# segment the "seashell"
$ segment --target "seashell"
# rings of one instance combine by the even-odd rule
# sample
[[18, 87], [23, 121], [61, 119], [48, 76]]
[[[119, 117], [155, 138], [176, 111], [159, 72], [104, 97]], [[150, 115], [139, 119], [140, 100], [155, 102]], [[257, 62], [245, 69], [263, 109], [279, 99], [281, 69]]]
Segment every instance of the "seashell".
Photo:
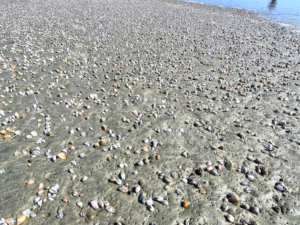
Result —
[[263, 175], [264, 176], [269, 174], [268, 169], [269, 168], [263, 167], [261, 169], [261, 175]]
[[25, 182], [28, 186], [29, 185], [34, 183], [34, 180], [32, 179], [30, 179]]
[[51, 159], [51, 161], [55, 162], [57, 158], [57, 156], [52, 156]]
[[204, 169], [201, 167], [200, 166], [198, 173], [199, 171], [199, 174], [202, 178], [204, 174]]
[[243, 190], [247, 193], [250, 193], [254, 190], [252, 188], [248, 187]]
[[121, 185], [122, 184], [122, 180], [120, 179], [119, 179], [114, 182], [118, 185]]
[[59, 158], [63, 160], [67, 159], [67, 155], [65, 153], [61, 152], [59, 154], [58, 152], [58, 156], [57, 154], [58, 158]]
[[108, 129], [109, 129], [107, 125], [102, 125], [102, 127], [101, 127], [103, 131], [108, 131]]
[[105, 209], [105, 210], [109, 212], [114, 213], [115, 211], [114, 207], [110, 206], [106, 206]]
[[186, 208], [188, 207], [189, 203], [186, 199], [182, 204], [183, 207]]
[[61, 219], [62, 217], [63, 219], [64, 214], [63, 216], [63, 212], [62, 208], [58, 208], [56, 217]]
[[250, 206], [247, 204], [243, 204], [242, 203], [241, 208], [248, 210], [250, 209]]
[[225, 216], [225, 217], [228, 222], [232, 222], [233, 223], [235, 221], [233, 216], [229, 214]]
[[119, 175], [119, 177], [123, 180], [125, 180], [126, 176], [124, 172], [122, 171]]
[[147, 147], [145, 147], [141, 148], [142, 151], [147, 152], [149, 151]]
[[12, 218], [8, 218], [4, 221], [9, 225], [14, 225], [15, 224], [15, 220]]
[[162, 203], [160, 204], [164, 205], [169, 206], [169, 204], [168, 200], [164, 200], [160, 202]]
[[20, 215], [17, 219], [17, 223], [15, 224], [19, 225], [25, 222], [29, 217], [26, 215]]
[[247, 174], [246, 176], [249, 181], [252, 181], [256, 178], [251, 174]]
[[238, 204], [237, 205], [241, 202], [239, 202], [239, 198], [237, 194], [235, 193], [231, 193], [226, 196], [229, 201], [230, 202], [234, 204]]
[[74, 160], [70, 162], [73, 166], [76, 166], [77, 164], [78, 163]]
[[248, 154], [246, 158], [251, 161], [253, 161], [255, 159], [251, 156], [249, 155]]
[[255, 214], [259, 214], [260, 212], [259, 208], [257, 206], [254, 206], [250, 207], [249, 211]]
[[152, 206], [153, 204], [153, 200], [150, 198], [146, 200], [145, 204], [148, 206]]
[[62, 197], [62, 201], [65, 203], [68, 203], [69, 202], [68, 198], [64, 197], [63, 199]]
[[85, 157], [85, 153], [80, 153], [79, 156], [79, 158], [84, 158]]
[[90, 206], [95, 210], [99, 209], [98, 201], [96, 200], [94, 200], [90, 202]]
[[10, 139], [12, 136], [13, 135], [7, 134], [2, 137], [5, 139]]
[[49, 191], [49, 193], [54, 194], [56, 194], [58, 192], [56, 188], [52, 187], [51, 187]]
[[149, 164], [150, 162], [148, 158], [147, 157], [143, 160], [144, 162], [144, 164]]
[[258, 164], [262, 164], [262, 160], [259, 158], [257, 158], [253, 161]]
[[44, 193], [44, 189], [39, 189], [37, 193], [38, 196], [40, 196]]
[[256, 166], [255, 169], [257, 173], [261, 174], [261, 167], [260, 166]]
[[102, 137], [99, 143], [101, 146], [105, 146], [107, 142], [107, 139], [103, 138]]
[[183, 151], [181, 154], [183, 157], [188, 158], [188, 154], [189, 155], [188, 151]]
[[30, 136], [36, 137], [37, 136], [37, 132], [36, 131], [32, 131], [30, 134], [32, 135]]
[[166, 184], [165, 183], [164, 188], [165, 190], [169, 190], [170, 188], [170, 186]]
[[164, 199], [164, 198], [160, 196], [157, 196], [152, 199], [158, 202], [162, 202]]
[[124, 185], [119, 187], [116, 189], [123, 193], [127, 193], [128, 191], [127, 187]]
[[241, 167], [241, 172], [245, 174], [248, 172], [247, 168], [244, 166]]
[[147, 209], [152, 212], [156, 210], [155, 209], [153, 205], [149, 206], [148, 205]]
[[7, 134], [7, 131], [3, 129], [3, 130], [0, 131], [0, 134], [4, 135]]
[[71, 145], [69, 148], [69, 150], [75, 150], [76, 149], [75, 146]]
[[100, 208], [105, 208], [105, 206], [104, 201], [100, 200], [98, 200], [98, 204]]
[[233, 163], [234, 162], [229, 161], [225, 163], [225, 166], [227, 169], [231, 169], [237, 166]]
[[85, 175], [81, 180], [81, 182], [86, 182], [88, 179], [87, 175], [86, 177]]
[[87, 141], [82, 144], [86, 146], [89, 147], [92, 145]]
[[199, 191], [198, 189], [199, 193], [200, 193], [205, 195], [206, 194], [206, 190], [204, 188], [200, 187]]
[[38, 182], [37, 188], [39, 189], [43, 189], [44, 188], [44, 184], [40, 182], [39, 184]]
[[196, 179], [197, 177], [193, 175], [190, 175], [189, 179], [189, 183], [192, 184], [196, 184], [197, 183]]
[[283, 190], [284, 192], [284, 189], [282, 185], [278, 184], [276, 186], [275, 184], [275, 189], [282, 192]]
[[213, 167], [210, 165], [206, 167], [206, 171], [210, 172], [211, 171], [213, 170]]
[[206, 164], [208, 166], [212, 166], [212, 162], [211, 161], [207, 161]]
[[144, 198], [145, 198], [146, 194], [145, 193], [141, 193], [138, 198], [138, 200], [141, 204], [142, 203]]
[[213, 169], [213, 170], [210, 171], [210, 175], [211, 174], [215, 176], [219, 176], [218, 175], [217, 171]]
[[178, 195], [183, 195], [183, 193], [181, 189], [177, 189], [176, 192]]
[[229, 208], [229, 206], [225, 204], [222, 204], [221, 207], [220, 207], [223, 212], [227, 212]]
[[141, 190], [141, 188], [138, 184], [134, 189], [135, 194], [136, 193], [139, 193]]
[[248, 184], [248, 182], [246, 181], [244, 181], [239, 183], [243, 186], [247, 186]]
[[83, 206], [83, 204], [79, 199], [76, 203], [76, 205], [80, 208], [84, 207]]

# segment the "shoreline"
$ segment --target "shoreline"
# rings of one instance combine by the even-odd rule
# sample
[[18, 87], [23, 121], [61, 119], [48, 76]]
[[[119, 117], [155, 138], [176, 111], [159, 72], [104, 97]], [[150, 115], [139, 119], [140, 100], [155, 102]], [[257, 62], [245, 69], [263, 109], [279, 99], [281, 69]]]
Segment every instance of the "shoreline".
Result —
[[1, 25], [0, 58], [0, 172], [1, 199], [0, 218], [18, 218], [22, 213], [27, 215], [24, 224], [112, 224], [117, 225], [146, 224], [227, 224], [233, 220], [237, 223], [256, 224], [296, 224], [300, 213], [299, 185], [300, 135], [299, 113], [300, 93], [299, 30], [239, 9], [196, 4], [189, 2], [167, 0], [91, 1], [64, 1], [50, 0], [43, 5], [32, 2], [4, 4]]
[[276, 21], [276, 22], [292, 26], [296, 29], [300, 27], [300, 24], [293, 24], [292, 22], [284, 21], [281, 20], [274, 17], [268, 17], [268, 16], [263, 14], [262, 12], [258, 12], [253, 10], [237, 7], [232, 7], [220, 5], [214, 4], [209, 4], [202, 2], [193, 1], [183, 0], [177, 0], [180, 1], [194, 3], [198, 4], [197, 3], [205, 5], [210, 5], [220, 7], [235, 9], [238, 9], [248, 11], [250, 13], [254, 14], [258, 14], [258, 16], [268, 20]]

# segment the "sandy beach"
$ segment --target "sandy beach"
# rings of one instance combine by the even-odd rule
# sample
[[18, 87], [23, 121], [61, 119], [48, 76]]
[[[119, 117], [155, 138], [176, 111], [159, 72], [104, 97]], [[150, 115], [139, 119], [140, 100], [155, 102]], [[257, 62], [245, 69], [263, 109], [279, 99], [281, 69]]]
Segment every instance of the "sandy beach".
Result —
[[245, 10], [168, 0], [139, 0], [60, 1], [56, 0], [40, 1], [1, 1], [0, 42], [0, 225], [13, 224], [64, 224], [135, 225], [261, 224], [299, 224], [300, 212], [299, 184], [300, 136], [299, 112], [300, 108], [300, 49], [299, 27], [285, 24], [263, 18], [256, 14]]

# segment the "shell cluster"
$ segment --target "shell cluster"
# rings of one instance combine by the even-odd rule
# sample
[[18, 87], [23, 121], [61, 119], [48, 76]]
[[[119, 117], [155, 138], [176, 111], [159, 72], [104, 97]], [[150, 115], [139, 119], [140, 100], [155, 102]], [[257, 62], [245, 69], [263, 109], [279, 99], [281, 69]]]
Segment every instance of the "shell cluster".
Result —
[[300, 218], [298, 188], [299, 166], [299, 109], [300, 93], [299, 34], [290, 27], [265, 19], [241, 9], [230, 9], [187, 2], [161, 0], [95, 1], [39, 1], [30, 0], [26, 1], [2, 1], [0, 28], [0, 174], [1, 200], [0, 225], [29, 223], [34, 224], [162, 224], [222, 224], [226, 222], [244, 224], [294, 224], [293, 218]]

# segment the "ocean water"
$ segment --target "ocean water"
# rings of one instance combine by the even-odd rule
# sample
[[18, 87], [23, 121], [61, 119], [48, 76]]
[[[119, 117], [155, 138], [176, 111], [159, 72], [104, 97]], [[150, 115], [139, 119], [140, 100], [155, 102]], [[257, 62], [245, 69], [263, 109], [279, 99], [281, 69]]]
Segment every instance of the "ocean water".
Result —
[[240, 8], [252, 11], [257, 12], [263, 16], [269, 18], [277, 20], [286, 23], [295, 25], [300, 26], [300, 0], [190, 0], [190, 1], [203, 3], [205, 4], [218, 5], [228, 7]]

